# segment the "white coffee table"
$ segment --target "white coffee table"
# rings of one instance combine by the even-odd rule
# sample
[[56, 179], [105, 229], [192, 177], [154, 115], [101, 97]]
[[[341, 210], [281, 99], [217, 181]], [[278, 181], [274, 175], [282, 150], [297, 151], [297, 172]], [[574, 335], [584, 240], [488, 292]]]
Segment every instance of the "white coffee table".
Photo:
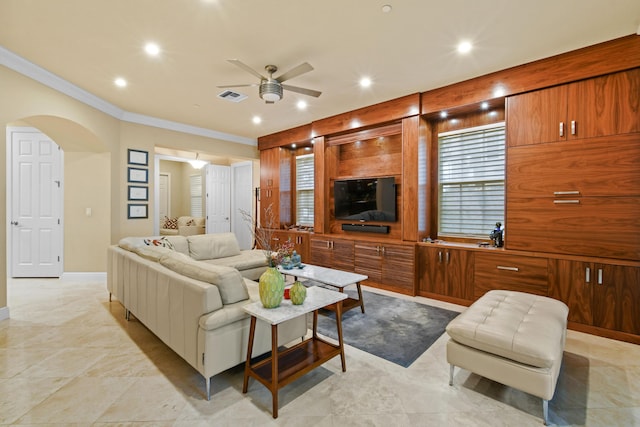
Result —
[[299, 278], [303, 278], [315, 281], [338, 289], [343, 294], [344, 288], [355, 283], [358, 293], [358, 299], [349, 297], [343, 304], [343, 313], [355, 307], [360, 307], [362, 313], [365, 313], [364, 304], [360, 282], [368, 279], [368, 276], [360, 274], [318, 266], [314, 265], [307, 264], [302, 268], [284, 269], [280, 264], [277, 269], [282, 273], [289, 276], [293, 276], [295, 281]]
[[[334, 357], [340, 354], [342, 366], [342, 371], [346, 372], [346, 364], [343, 343], [341, 317], [343, 300], [347, 298], [346, 294], [315, 286], [307, 289], [307, 296], [302, 305], [293, 305], [290, 300], [283, 299], [280, 306], [276, 308], [267, 309], [258, 301], [242, 307], [251, 317], [249, 339], [245, 367], [243, 387], [243, 393], [247, 393], [249, 377], [253, 377], [268, 388], [272, 395], [272, 407], [273, 419], [278, 417], [278, 390]], [[279, 324], [299, 316], [305, 315], [313, 311], [313, 324], [312, 337], [301, 342], [289, 348], [279, 351], [277, 329]], [[272, 351], [269, 357], [253, 364], [251, 362], [256, 324], [256, 318], [271, 324]], [[317, 330], [318, 310], [332, 305], [336, 311], [336, 320], [338, 339], [338, 344], [329, 343], [317, 336]]]

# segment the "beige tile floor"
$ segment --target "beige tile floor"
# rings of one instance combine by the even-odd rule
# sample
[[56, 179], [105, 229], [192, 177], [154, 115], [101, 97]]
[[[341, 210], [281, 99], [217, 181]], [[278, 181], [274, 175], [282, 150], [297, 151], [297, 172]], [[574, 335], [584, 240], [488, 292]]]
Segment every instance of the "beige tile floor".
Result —
[[[448, 366], [445, 359], [445, 337], [441, 338], [410, 367], [406, 369], [347, 346], [347, 372], [341, 372], [339, 359], [334, 359], [280, 391], [280, 417], [272, 420], [270, 395], [262, 385], [251, 381], [248, 394], [242, 395], [242, 366], [213, 377], [211, 402], [204, 399], [204, 379], [135, 320], [125, 321], [123, 307], [116, 301], [109, 303], [105, 283], [97, 280], [10, 280], [8, 291], [11, 318], [0, 322], [0, 425], [40, 426], [44, 425], [105, 426], [363, 426], [542, 426], [540, 399], [457, 369], [454, 387], [448, 386]], [[569, 331], [563, 366], [555, 398], [550, 405], [550, 419], [557, 425], [622, 426], [640, 425], [640, 346]], [[463, 308], [421, 298], [413, 298], [417, 301], [459, 310]]]

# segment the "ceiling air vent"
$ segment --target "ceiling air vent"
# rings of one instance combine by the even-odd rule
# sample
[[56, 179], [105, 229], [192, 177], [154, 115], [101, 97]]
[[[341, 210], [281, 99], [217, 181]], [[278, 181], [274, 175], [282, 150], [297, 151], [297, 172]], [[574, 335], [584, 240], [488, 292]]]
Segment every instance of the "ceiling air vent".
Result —
[[225, 90], [217, 95], [218, 97], [219, 98], [227, 100], [234, 102], [239, 102], [247, 98], [247, 95], [239, 93], [229, 90]]

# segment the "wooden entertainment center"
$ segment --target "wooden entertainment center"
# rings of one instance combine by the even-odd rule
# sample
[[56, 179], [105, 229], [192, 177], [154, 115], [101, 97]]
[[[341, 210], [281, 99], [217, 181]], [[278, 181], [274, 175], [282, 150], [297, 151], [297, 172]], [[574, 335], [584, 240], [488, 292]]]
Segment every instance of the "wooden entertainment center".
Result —
[[[640, 36], [632, 35], [422, 93], [413, 94], [259, 138], [261, 166], [261, 207], [272, 205], [282, 228], [275, 235], [280, 239], [292, 239], [304, 262], [369, 275], [368, 285], [410, 295], [417, 295], [468, 305], [491, 289], [519, 290], [563, 300], [570, 307], [569, 328], [640, 344], [640, 217]], [[506, 125], [506, 232], [504, 248], [478, 247], [478, 241], [438, 236], [437, 135], [441, 132], [504, 121]], [[372, 221], [365, 224], [389, 226], [385, 234], [354, 230], [349, 221], [336, 219], [333, 210], [333, 181], [365, 177], [394, 177], [397, 194], [397, 221], [389, 223]], [[313, 232], [289, 229], [295, 222], [295, 155], [314, 152], [315, 170], [315, 220]], [[495, 86], [503, 87], [505, 96], [493, 97]], [[480, 103], [489, 102], [489, 110], [480, 110]], [[449, 119], [440, 119], [441, 111], [447, 111]]]

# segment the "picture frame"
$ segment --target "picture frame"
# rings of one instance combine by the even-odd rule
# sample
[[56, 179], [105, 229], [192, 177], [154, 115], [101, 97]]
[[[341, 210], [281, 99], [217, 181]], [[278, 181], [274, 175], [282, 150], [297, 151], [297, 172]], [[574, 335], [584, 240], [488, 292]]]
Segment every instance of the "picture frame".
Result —
[[128, 149], [128, 164], [148, 166], [148, 152], [146, 151], [132, 149]]
[[128, 182], [135, 183], [148, 183], [148, 169], [137, 168], [133, 167], [128, 167]]
[[127, 209], [127, 219], [144, 219], [148, 218], [148, 204], [128, 204]]
[[144, 186], [134, 186], [130, 185], [128, 188], [128, 201], [149, 201], [149, 188]]

